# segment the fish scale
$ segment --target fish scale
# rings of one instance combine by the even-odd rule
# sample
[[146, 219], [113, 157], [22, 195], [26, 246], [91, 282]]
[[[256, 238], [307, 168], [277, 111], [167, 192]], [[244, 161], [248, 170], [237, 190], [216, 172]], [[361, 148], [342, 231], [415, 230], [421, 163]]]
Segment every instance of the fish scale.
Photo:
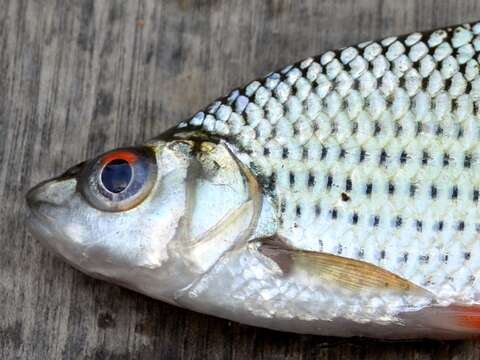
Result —
[[240, 159], [252, 167], [275, 206], [279, 219], [278, 234], [296, 248], [325, 252], [372, 263], [426, 288], [439, 297], [454, 302], [470, 301], [479, 293], [480, 265], [480, 220], [478, 203], [480, 186], [480, 148], [479, 144], [480, 78], [479, 73], [480, 23], [363, 43], [304, 60], [252, 83], [209, 106], [207, 110], [180, 124], [179, 128], [194, 127], [229, 139], [238, 149]]

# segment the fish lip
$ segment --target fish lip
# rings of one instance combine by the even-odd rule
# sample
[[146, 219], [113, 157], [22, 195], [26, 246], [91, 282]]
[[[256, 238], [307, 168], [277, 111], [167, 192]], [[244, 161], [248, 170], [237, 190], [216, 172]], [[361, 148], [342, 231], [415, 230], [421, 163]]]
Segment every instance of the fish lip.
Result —
[[40, 187], [44, 184], [45, 184], [45, 180], [44, 182], [42, 182], [33, 187], [26, 193], [25, 198], [28, 210], [29, 209], [32, 213], [35, 206], [36, 201], [35, 196], [35, 194]]
[[47, 239], [52, 239], [55, 237], [52, 228], [52, 219], [51, 219], [40, 211], [41, 205], [54, 206], [54, 204], [38, 199], [37, 194], [38, 192], [43, 186], [51, 181], [51, 179], [40, 182], [29, 190], [25, 196], [26, 205], [28, 212], [26, 218], [26, 225], [30, 233], [43, 244], [52, 249], [52, 247]]
[[33, 187], [26, 193], [25, 198], [27, 205], [28, 208], [33, 212], [38, 206], [38, 204], [42, 202], [46, 203], [48, 202], [38, 200], [37, 194], [41, 188], [42, 188], [48, 183], [56, 179], [48, 179], [39, 183]]

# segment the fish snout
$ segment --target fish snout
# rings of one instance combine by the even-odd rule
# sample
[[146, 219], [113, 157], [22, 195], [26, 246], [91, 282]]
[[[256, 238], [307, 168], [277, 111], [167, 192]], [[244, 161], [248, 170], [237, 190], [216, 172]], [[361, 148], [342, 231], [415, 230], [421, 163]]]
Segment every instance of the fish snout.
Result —
[[82, 162], [72, 167], [60, 176], [56, 178], [44, 181], [33, 187], [27, 192], [26, 197], [27, 206], [31, 209], [35, 209], [42, 203], [53, 205], [59, 205], [67, 199], [71, 195], [71, 191], [76, 189], [77, 180], [76, 177], [81, 173], [87, 162]]
[[41, 213], [43, 207], [56, 207], [61, 206], [67, 202], [75, 191], [77, 181], [72, 178], [60, 180], [55, 179], [42, 182], [30, 189], [26, 195], [26, 202], [29, 209], [34, 213]]
[[48, 181], [45, 181], [39, 184], [38, 184], [29, 190], [26, 195], [26, 202], [29, 209], [32, 210], [36, 208], [38, 208], [39, 204], [43, 202], [46, 202], [47, 200], [44, 195], [45, 193], [44, 189]]

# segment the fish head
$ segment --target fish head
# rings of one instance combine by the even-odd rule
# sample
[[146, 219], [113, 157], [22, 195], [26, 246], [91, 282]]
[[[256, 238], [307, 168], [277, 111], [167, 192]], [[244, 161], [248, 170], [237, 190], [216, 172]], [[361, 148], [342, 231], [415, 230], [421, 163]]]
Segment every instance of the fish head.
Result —
[[28, 224], [31, 233], [50, 249], [76, 268], [92, 276], [113, 282], [174, 304], [175, 292], [187, 287], [200, 278], [229, 250], [245, 242], [255, 227], [261, 202], [257, 184], [249, 169], [243, 165], [224, 142], [213, 142], [205, 140], [172, 139], [152, 141], [142, 146], [113, 150], [74, 167], [61, 176], [41, 183], [27, 193], [27, 203], [30, 213]]

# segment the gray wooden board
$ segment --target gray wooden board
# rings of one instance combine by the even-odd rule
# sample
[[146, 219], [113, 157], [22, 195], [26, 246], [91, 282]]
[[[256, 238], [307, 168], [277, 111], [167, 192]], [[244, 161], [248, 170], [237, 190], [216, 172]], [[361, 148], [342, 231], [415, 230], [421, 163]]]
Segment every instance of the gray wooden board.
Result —
[[140, 142], [159, 133], [226, 92], [283, 65], [326, 50], [384, 36], [472, 21], [480, 19], [480, 2], [476, 0], [363, 0], [253, 1], [189, 0], [167, 1], [144, 0], [130, 1], [0, 0], [0, 359], [7, 359], [292, 359], [383, 358], [406, 359], [479, 358], [480, 342], [470, 341], [443, 342], [423, 341], [400, 343], [294, 335], [249, 327], [173, 307], [110, 284], [89, 278], [65, 264], [43, 248], [27, 234], [24, 224], [25, 207], [23, 196], [30, 186], [88, 157], [114, 147]]

